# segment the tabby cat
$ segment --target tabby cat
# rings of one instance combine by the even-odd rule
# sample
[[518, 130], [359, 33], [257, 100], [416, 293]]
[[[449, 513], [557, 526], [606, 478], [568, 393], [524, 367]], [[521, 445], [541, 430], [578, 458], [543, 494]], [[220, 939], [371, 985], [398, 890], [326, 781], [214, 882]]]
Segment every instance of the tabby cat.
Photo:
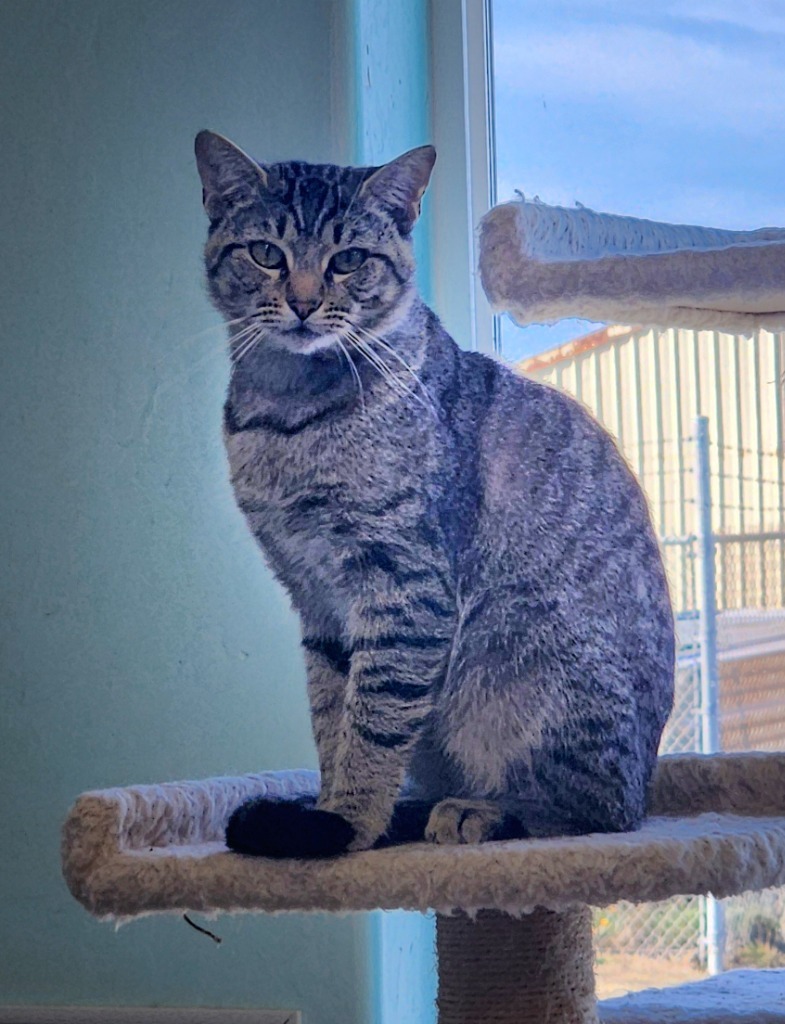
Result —
[[674, 664], [673, 621], [664, 571], [643, 495], [611, 439], [577, 402], [476, 352], [459, 349], [415, 288], [411, 234], [435, 159], [433, 147], [416, 148], [380, 168], [256, 162], [223, 137], [204, 130], [195, 141], [209, 228], [205, 259], [210, 297], [228, 324], [233, 365], [225, 409], [224, 433], [235, 497], [270, 566], [288, 592], [301, 620], [311, 714], [322, 776], [319, 800], [253, 801], [234, 812], [226, 838], [234, 850], [272, 856], [321, 856], [409, 839], [458, 844], [502, 837], [628, 830], [640, 825], [661, 731], [671, 708]]

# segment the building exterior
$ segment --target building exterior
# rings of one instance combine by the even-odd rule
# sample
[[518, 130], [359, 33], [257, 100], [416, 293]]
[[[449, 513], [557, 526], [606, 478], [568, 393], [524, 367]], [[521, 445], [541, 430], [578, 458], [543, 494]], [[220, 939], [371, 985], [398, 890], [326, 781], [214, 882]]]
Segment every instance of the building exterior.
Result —
[[[712, 522], [716, 545], [717, 603], [720, 609], [785, 608], [785, 542], [780, 535], [785, 531], [785, 462], [783, 458], [785, 334], [760, 331], [749, 337], [704, 331], [611, 326], [516, 364], [519, 371], [564, 390], [583, 402], [614, 436], [646, 490], [657, 529], [662, 537], [686, 537], [696, 532], [694, 418], [704, 414], [709, 419]], [[671, 578], [677, 605], [688, 605], [687, 580]]]

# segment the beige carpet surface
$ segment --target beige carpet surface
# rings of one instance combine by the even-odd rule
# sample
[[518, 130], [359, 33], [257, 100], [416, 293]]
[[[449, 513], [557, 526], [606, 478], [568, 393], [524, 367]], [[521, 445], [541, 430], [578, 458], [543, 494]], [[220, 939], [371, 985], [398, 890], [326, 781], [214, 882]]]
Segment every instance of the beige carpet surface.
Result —
[[316, 792], [319, 777], [313, 772], [287, 772], [95, 791], [78, 798], [63, 828], [63, 872], [72, 894], [93, 914], [101, 918], [126, 919], [155, 912], [210, 911], [350, 911], [377, 908], [449, 911], [458, 907], [471, 911], [490, 907], [520, 914], [539, 906], [557, 910], [583, 902], [601, 907], [619, 900], [650, 901], [676, 894], [711, 892], [718, 897], [785, 883], [785, 755], [754, 754], [662, 758], [651, 792], [652, 815], [639, 832], [442, 847], [422, 843], [316, 861], [277, 861], [231, 854], [223, 845], [223, 828], [232, 810], [250, 795]]
[[480, 271], [484, 289], [494, 310], [508, 312], [521, 325], [576, 317], [600, 322], [745, 332], [760, 328], [775, 330], [785, 327], [785, 228], [766, 228], [755, 231], [734, 231], [665, 223], [596, 212], [583, 207], [563, 208], [524, 199], [495, 206], [482, 220], [480, 232]]

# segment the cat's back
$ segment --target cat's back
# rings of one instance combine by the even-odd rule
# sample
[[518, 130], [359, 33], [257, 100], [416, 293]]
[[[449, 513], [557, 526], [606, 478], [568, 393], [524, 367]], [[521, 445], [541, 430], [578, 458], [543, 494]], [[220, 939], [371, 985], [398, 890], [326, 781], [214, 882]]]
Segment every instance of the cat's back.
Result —
[[460, 352], [463, 404], [457, 417], [458, 444], [467, 455], [463, 461], [473, 479], [466, 482], [479, 493], [474, 548], [481, 556], [476, 565], [480, 574], [526, 566], [528, 573], [573, 574], [589, 562], [624, 553], [624, 557], [661, 578], [660, 559], [644, 494], [611, 436], [578, 401], [548, 385], [522, 376], [500, 362], [474, 352]]
[[489, 497], [494, 507], [503, 504], [506, 496], [519, 498], [532, 489], [538, 493], [546, 482], [584, 483], [592, 493], [599, 494], [608, 486], [639, 489], [613, 438], [582, 404], [572, 397], [552, 386], [524, 376], [500, 361], [477, 352], [460, 351], [459, 355], [461, 403], [460, 413], [456, 416], [464, 444], [476, 447]]

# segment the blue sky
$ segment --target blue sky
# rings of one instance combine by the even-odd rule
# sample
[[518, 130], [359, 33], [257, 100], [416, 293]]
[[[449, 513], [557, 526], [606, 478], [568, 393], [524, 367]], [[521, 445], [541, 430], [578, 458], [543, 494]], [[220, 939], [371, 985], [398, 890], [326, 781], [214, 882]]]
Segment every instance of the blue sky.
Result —
[[[630, 0], [493, 0], [498, 174], [498, 200], [512, 199], [516, 188], [547, 203], [571, 206], [577, 201], [598, 210], [673, 222], [742, 229], [785, 225], [785, 0], [652, 0], [646, 5]], [[516, 360], [597, 328], [590, 322], [566, 321], [551, 327], [518, 328], [504, 319], [504, 355]]]

